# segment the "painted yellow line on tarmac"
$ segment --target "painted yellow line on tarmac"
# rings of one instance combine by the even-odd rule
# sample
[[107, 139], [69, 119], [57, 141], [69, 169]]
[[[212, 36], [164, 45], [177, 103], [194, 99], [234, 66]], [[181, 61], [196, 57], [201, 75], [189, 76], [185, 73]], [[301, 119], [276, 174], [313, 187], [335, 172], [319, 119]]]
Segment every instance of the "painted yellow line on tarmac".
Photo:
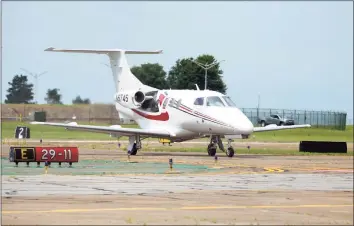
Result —
[[284, 170], [279, 168], [265, 168], [263, 169], [267, 172], [284, 172]]
[[42, 210], [31, 210], [25, 211], [27, 210], [19, 211], [2, 211], [2, 214], [8, 214], [29, 213], [56, 213], [87, 212], [110, 211], [158, 211], [181, 210], [205, 210], [228, 209], [248, 209], [246, 208], [255, 209], [281, 208], [324, 208], [347, 207], [353, 207], [353, 204], [343, 205], [339, 205], [317, 204], [311, 205], [266, 205], [244, 206], [188, 206], [176, 208], [150, 207], [140, 207], [118, 208], [106, 208], [84, 209], [64, 209]]

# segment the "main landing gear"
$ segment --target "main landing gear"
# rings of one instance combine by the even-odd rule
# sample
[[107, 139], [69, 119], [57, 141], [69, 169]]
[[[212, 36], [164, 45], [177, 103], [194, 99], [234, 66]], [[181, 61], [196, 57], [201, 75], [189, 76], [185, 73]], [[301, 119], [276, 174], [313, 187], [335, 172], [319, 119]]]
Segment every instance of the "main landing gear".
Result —
[[234, 155], [234, 150], [232, 146], [231, 145], [232, 140], [230, 139], [228, 139], [227, 148], [227, 150], [225, 150], [224, 146], [220, 137], [221, 136], [211, 136], [210, 144], [209, 144], [207, 149], [208, 151], [208, 155], [211, 156], [215, 156], [217, 148], [217, 146], [224, 152], [225, 152], [228, 157], [233, 157]]
[[137, 136], [130, 136], [129, 139], [129, 143], [127, 149], [128, 149], [127, 153], [130, 155], [136, 155], [139, 148], [140, 150], [141, 148], [141, 141], [139, 135], [135, 135]]

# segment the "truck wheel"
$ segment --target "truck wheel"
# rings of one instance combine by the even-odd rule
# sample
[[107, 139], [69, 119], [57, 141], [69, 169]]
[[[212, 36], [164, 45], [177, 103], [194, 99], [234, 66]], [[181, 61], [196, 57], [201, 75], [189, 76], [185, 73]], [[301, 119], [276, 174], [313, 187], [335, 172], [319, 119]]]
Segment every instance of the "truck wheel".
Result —
[[261, 121], [261, 127], [265, 127], [266, 123], [265, 125], [265, 121]]
[[282, 122], [281, 121], [279, 125], [282, 126], [285, 124]]

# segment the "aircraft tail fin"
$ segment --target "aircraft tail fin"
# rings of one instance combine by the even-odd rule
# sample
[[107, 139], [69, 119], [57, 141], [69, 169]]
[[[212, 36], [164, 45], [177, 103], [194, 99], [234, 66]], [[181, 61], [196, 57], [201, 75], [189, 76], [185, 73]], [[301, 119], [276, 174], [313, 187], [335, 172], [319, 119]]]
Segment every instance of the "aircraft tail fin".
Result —
[[95, 54], [104, 54], [108, 55], [113, 76], [116, 90], [118, 92], [122, 90], [135, 90], [139, 89], [146, 92], [156, 90], [158, 89], [143, 84], [133, 75], [127, 62], [126, 54], [158, 54], [162, 53], [162, 50], [152, 51], [131, 50], [115, 49], [62, 49], [50, 47], [44, 50], [46, 51], [55, 52], [82, 53]]

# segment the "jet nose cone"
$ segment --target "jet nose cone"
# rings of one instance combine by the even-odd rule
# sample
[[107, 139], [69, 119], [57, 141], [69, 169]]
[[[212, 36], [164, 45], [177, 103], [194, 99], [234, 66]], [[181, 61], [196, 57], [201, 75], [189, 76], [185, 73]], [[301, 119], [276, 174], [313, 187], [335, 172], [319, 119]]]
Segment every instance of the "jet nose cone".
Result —
[[240, 124], [240, 129], [242, 134], [249, 134], [253, 132], [254, 127], [251, 121], [245, 116], [245, 117], [241, 125]]
[[243, 112], [238, 109], [237, 109], [234, 115], [236, 116], [233, 124], [235, 128], [235, 132], [242, 134], [247, 135], [252, 133], [254, 128], [253, 124], [249, 119]]

